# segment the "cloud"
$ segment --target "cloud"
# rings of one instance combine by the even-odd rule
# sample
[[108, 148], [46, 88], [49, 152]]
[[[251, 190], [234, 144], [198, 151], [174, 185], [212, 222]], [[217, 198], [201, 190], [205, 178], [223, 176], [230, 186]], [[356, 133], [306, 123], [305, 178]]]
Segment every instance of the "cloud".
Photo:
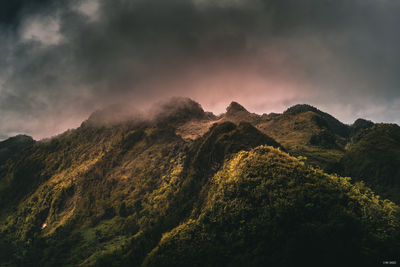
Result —
[[222, 1], [200, 0], [89, 0], [49, 1], [21, 2], [13, 17], [1, 20], [0, 33], [2, 40], [0, 49], [0, 96], [0, 134], [28, 133], [37, 138], [49, 136], [79, 125], [93, 110], [123, 100], [138, 108], [145, 107], [156, 101], [173, 96], [191, 97], [201, 103], [204, 108], [219, 113], [234, 99], [252, 111], [259, 112], [281, 111], [290, 105], [301, 102], [309, 103], [325, 109], [346, 122], [365, 116], [373, 120], [398, 121], [399, 103], [399, 59], [397, 26], [400, 22], [400, 4], [394, 1], [354, 0], [340, 1], [320, 0], [295, 1], [289, 0], [226, 0]]
[[37, 41], [44, 45], [57, 45], [61, 41], [62, 37], [59, 32], [60, 24], [59, 18], [55, 17], [30, 17], [24, 21], [21, 31], [21, 38], [20, 36], [22, 42], [28, 42]]
[[82, 13], [88, 17], [92, 20], [96, 20], [98, 18], [98, 14], [100, 5], [99, 0], [86, 0], [79, 2], [75, 7], [77, 11]]

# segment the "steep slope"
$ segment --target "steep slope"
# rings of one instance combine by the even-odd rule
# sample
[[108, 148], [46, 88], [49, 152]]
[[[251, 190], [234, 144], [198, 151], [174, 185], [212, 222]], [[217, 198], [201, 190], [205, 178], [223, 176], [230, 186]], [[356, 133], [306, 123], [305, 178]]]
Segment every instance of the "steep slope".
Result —
[[[175, 227], [191, 213], [208, 180], [231, 154], [243, 149], [247, 150], [262, 144], [281, 146], [249, 124], [236, 125], [228, 122], [214, 125], [205, 135], [194, 142], [186, 142], [175, 133], [176, 128], [172, 127], [180, 114], [171, 114], [150, 121], [130, 122], [111, 126], [107, 121], [106, 126], [93, 125], [86, 122], [78, 129], [47, 142], [37, 144], [32, 153], [42, 155], [43, 165], [38, 166], [38, 175], [33, 177], [27, 173], [25, 179], [37, 179], [37, 184], [24, 194], [23, 198], [12, 202], [12, 209], [3, 209], [2, 213], [7, 214], [0, 227], [1, 237], [15, 244], [4, 258], [8, 259], [11, 265], [24, 265], [49, 266], [75, 264], [92, 265], [106, 260], [107, 256], [117, 252], [122, 253], [125, 264], [137, 265], [158, 242], [162, 233]], [[41, 178], [42, 171], [46, 173], [46, 177]]]
[[201, 210], [179, 226], [164, 235], [157, 247], [147, 256], [143, 266], [305, 266], [323, 262], [324, 266], [372, 266], [380, 263], [379, 259], [396, 257], [400, 254], [399, 239], [399, 207], [390, 202], [381, 200], [362, 184], [352, 185], [348, 179], [327, 175], [280, 151], [269, 147], [262, 146], [248, 152], [240, 152], [219, 171], [210, 182], [211, 186]]
[[262, 116], [249, 112], [237, 102], [233, 102], [226, 108], [226, 113], [222, 114], [218, 120], [214, 119], [206, 119], [188, 122], [178, 128], [178, 134], [184, 138], [193, 140], [203, 135], [213, 123], [219, 123], [229, 121], [238, 124], [242, 122], [250, 123], [264, 133], [272, 137], [285, 147], [286, 150], [295, 155], [300, 155], [306, 157], [308, 162], [330, 172], [337, 172], [338, 163], [344, 154], [344, 148], [350, 133], [363, 126], [358, 123], [354, 124], [354, 127], [350, 127], [342, 123], [330, 115], [317, 109], [309, 105], [296, 105], [287, 109], [283, 114], [263, 114]]
[[376, 124], [376, 125], [359, 129], [353, 137], [347, 146], [347, 150], [341, 161], [344, 175], [353, 177], [354, 179], [364, 181], [380, 194], [393, 200], [400, 204], [400, 126], [393, 124]]
[[[0, 251], [5, 254], [1, 255], [1, 265], [12, 266], [37, 266], [37, 257], [41, 257], [47, 246], [56, 245], [60, 251], [62, 246], [72, 245], [73, 235], [69, 237], [63, 236], [72, 233], [64, 232], [63, 228], [68, 224], [72, 226], [71, 221], [79, 199], [71, 196], [75, 196], [74, 182], [92, 167], [110, 148], [121, 136], [122, 129], [114, 128], [110, 129], [100, 128], [83, 127], [67, 132], [56, 138], [35, 143], [26, 153], [8, 161], [6, 165], [1, 166], [5, 172], [2, 179], [6, 178], [7, 182], [0, 192], [1, 201], [0, 210], [1, 217], [0, 230]], [[40, 229], [47, 223], [46, 231], [54, 233], [57, 242], [47, 245], [41, 235], [47, 234]], [[49, 265], [55, 262], [50, 261]]]

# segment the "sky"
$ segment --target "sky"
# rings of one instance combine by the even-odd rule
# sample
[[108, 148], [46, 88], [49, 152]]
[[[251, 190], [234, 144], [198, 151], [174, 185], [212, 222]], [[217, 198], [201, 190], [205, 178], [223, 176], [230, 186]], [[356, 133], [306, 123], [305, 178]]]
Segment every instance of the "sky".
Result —
[[23, 133], [38, 139], [49, 137], [78, 126], [95, 110], [117, 103], [123, 103], [141, 110], [160, 100], [176, 96], [190, 97], [201, 104], [205, 110], [221, 114], [231, 101], [238, 101], [250, 111], [258, 113], [282, 112], [291, 105], [302, 103], [311, 104], [349, 124], [360, 117], [379, 122], [400, 122], [400, 33], [397, 28], [400, 23], [400, 0], [141, 0], [10, 0], [1, 2], [0, 13], [0, 139]]

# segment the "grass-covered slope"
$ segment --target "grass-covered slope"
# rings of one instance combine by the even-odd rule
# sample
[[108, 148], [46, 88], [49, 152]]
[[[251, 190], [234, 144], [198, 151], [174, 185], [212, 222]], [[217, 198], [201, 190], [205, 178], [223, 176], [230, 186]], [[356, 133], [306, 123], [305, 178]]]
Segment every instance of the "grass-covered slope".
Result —
[[335, 134], [336, 134], [342, 137], [347, 137], [349, 133], [349, 127], [338, 120], [331, 115], [320, 110], [312, 106], [305, 104], [298, 104], [287, 109], [284, 113], [285, 114], [292, 114], [294, 115], [303, 113], [308, 112], [312, 112], [319, 115], [321, 119], [321, 123], [322, 123], [331, 131]]
[[171, 231], [164, 234], [158, 245], [144, 260], [144, 266], [305, 266], [321, 263], [325, 266], [366, 266], [379, 264], [382, 259], [395, 258], [400, 254], [399, 239], [399, 207], [387, 200], [383, 201], [370, 190], [362, 184], [353, 184], [347, 179], [325, 174], [321, 171], [308, 166], [301, 161], [271, 147], [260, 146], [248, 152], [242, 151], [227, 163], [210, 181], [211, 185], [201, 210], [192, 214], [190, 218]]
[[257, 124], [257, 128], [264, 133], [272, 137], [280, 143], [293, 155], [307, 157], [307, 161], [315, 166], [318, 166], [324, 169], [330, 170], [340, 159], [344, 153], [344, 148], [346, 141], [345, 137], [341, 136], [343, 130], [346, 126], [338, 122], [332, 117], [328, 117], [314, 108], [298, 111], [296, 108], [293, 112], [291, 109], [283, 114], [275, 116]]

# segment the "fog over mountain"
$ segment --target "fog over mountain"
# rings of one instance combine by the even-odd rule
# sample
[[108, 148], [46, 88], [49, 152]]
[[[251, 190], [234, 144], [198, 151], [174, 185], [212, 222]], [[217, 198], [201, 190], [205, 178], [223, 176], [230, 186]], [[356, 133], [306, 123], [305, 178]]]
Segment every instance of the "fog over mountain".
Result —
[[398, 33], [400, 1], [356, 0], [309, 0], [305, 1], [285, 0], [224, 0], [220, 1], [202, 0], [34, 0], [17, 0], [2, 4], [0, 11], [0, 139], [20, 133], [26, 133], [37, 139], [54, 135], [77, 126], [95, 110], [122, 101], [136, 109], [142, 109], [157, 101], [174, 96], [190, 97], [201, 103], [204, 108], [218, 114], [234, 99], [256, 113], [281, 112], [295, 103], [307, 103], [317, 106], [348, 124], [361, 117], [378, 122], [382, 121], [400, 123], [398, 115], [400, 111], [399, 69], [400, 55], [398, 48], [400, 37]]

